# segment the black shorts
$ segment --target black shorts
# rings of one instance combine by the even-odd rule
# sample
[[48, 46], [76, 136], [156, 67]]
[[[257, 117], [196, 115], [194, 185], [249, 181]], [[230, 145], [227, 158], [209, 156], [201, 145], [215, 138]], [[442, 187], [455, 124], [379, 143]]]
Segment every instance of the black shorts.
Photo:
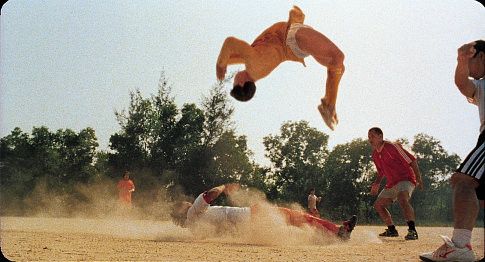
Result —
[[485, 172], [485, 130], [479, 136], [477, 145], [475, 147], [468, 155], [465, 159], [460, 165], [456, 171], [457, 172], [468, 175], [475, 178], [479, 181], [479, 186], [476, 190], [477, 196], [479, 200], [485, 200], [484, 174]]

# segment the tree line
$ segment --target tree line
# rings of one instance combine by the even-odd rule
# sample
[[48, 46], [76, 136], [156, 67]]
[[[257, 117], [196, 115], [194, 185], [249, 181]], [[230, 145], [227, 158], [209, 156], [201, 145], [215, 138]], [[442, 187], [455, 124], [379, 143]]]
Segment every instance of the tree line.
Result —
[[[319, 207], [324, 217], [338, 220], [356, 213], [362, 223], [374, 223], [380, 221], [373, 207], [374, 197], [369, 194], [370, 186], [377, 173], [371, 158], [371, 148], [366, 139], [357, 138], [347, 143], [336, 145], [331, 151], [328, 147], [329, 135], [311, 126], [307, 121], [290, 121], [283, 123], [278, 134], [268, 134], [263, 140], [266, 156], [271, 163], [266, 166], [256, 163], [248, 146], [246, 136], [237, 134], [233, 119], [234, 107], [224, 88], [230, 79], [212, 85], [208, 95], [204, 96], [200, 105], [189, 102], [178, 108], [171, 93], [172, 86], [162, 72], [156, 93], [144, 98], [138, 89], [130, 93], [130, 102], [126, 109], [114, 113], [120, 127], [118, 131], [110, 136], [108, 150], [98, 150], [98, 144], [94, 129], [88, 127], [78, 132], [68, 129], [60, 129], [54, 132], [45, 127], [34, 127], [29, 134], [16, 127], [9, 135], [0, 138], [0, 209], [3, 215], [22, 215], [37, 202], [26, 201], [39, 181], [44, 181], [46, 187], [52, 192], [67, 194], [71, 197], [66, 200], [75, 203], [87, 201], [77, 189], [78, 184], [91, 185], [102, 179], [119, 180], [124, 170], [132, 171], [138, 194], [155, 195], [162, 191], [174, 200], [179, 194], [194, 196], [207, 189], [223, 183], [235, 182], [262, 191], [269, 201], [282, 204], [295, 202], [305, 206], [309, 188], [315, 187], [323, 199]], [[412, 144], [404, 138], [399, 141], [416, 155], [423, 179], [425, 190], [416, 190], [412, 199], [418, 222], [448, 224], [452, 222], [451, 189], [447, 180], [461, 161], [457, 155], [448, 153], [442, 146], [440, 141], [427, 134], [416, 134]], [[391, 212], [400, 212], [397, 206], [392, 207]]]

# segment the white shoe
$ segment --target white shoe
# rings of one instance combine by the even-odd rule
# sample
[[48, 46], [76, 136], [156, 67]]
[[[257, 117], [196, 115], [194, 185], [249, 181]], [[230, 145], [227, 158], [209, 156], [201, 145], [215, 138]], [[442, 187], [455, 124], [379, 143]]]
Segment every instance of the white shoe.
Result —
[[445, 243], [440, 247], [436, 251], [428, 253], [424, 253], [419, 256], [420, 259], [424, 261], [474, 261], [476, 260], [474, 252], [469, 244], [463, 248], [456, 247], [449, 237], [445, 236], [441, 236]]

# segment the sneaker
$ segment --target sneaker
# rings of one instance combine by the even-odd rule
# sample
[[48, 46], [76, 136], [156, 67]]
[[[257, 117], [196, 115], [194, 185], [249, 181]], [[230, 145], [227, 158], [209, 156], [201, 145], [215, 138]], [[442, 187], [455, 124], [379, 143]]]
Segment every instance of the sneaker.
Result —
[[463, 248], [456, 247], [449, 237], [445, 236], [441, 236], [445, 243], [434, 252], [424, 253], [419, 256], [420, 259], [424, 261], [433, 261], [431, 262], [438, 261], [475, 261], [475, 255], [471, 247], [469, 244]]
[[382, 233], [378, 235], [380, 236], [383, 237], [398, 237], [399, 235], [397, 230], [394, 230], [392, 231], [388, 229], [385, 229], [385, 232]]
[[418, 239], [418, 235], [416, 230], [408, 229], [408, 232], [406, 236], [405, 235], [405, 240], [416, 240]]
[[347, 240], [350, 239], [350, 235], [353, 230], [354, 229], [357, 222], [357, 218], [354, 214], [349, 220], [344, 221], [342, 226], [339, 228], [338, 237], [339, 237], [343, 240]]

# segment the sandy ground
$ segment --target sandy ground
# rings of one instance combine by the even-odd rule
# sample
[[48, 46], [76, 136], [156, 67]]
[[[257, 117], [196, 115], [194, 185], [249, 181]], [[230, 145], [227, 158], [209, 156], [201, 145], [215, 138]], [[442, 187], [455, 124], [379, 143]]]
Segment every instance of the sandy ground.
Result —
[[[10, 260], [21, 261], [44, 260], [54, 261], [89, 260], [118, 261], [122, 260], [139, 261], [308, 261], [312, 260], [321, 261], [419, 261], [418, 255], [423, 252], [431, 251], [441, 245], [440, 234], [450, 235], [453, 228], [441, 227], [417, 227], [421, 238], [416, 241], [405, 241], [402, 237], [383, 239], [376, 237], [384, 227], [358, 225], [352, 234], [351, 241], [341, 242], [331, 238], [324, 240], [310, 240], [297, 228], [285, 231], [271, 232], [267, 230], [259, 230], [243, 236], [235, 234], [196, 240], [188, 230], [174, 226], [171, 222], [165, 221], [131, 220], [120, 218], [109, 219], [45, 218], [1, 217], [1, 251]], [[484, 256], [484, 228], [474, 229], [472, 245], [479, 259]], [[404, 235], [407, 227], [398, 227], [399, 232]]]

